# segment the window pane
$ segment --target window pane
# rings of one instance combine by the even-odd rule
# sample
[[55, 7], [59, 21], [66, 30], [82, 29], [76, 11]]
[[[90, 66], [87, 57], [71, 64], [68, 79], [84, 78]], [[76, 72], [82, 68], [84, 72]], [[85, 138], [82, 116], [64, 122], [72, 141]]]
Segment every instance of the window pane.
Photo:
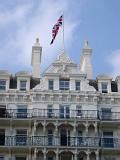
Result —
[[16, 145], [26, 145], [27, 141], [27, 130], [17, 130], [16, 133]]
[[102, 120], [109, 120], [113, 117], [112, 116], [111, 108], [103, 108], [101, 109], [102, 111], [102, 117], [101, 115]]
[[82, 114], [81, 107], [82, 106], [78, 105], [76, 107], [76, 114], [77, 116], [81, 116]]
[[80, 81], [76, 81], [76, 90], [80, 90]]
[[49, 90], [53, 90], [53, 80], [49, 80], [49, 85], [48, 83], [49, 87]]
[[4, 80], [0, 80], [0, 90], [5, 90], [6, 88], [6, 81]]
[[108, 87], [108, 83], [102, 83], [102, 93], [107, 93], [108, 92], [107, 85]]
[[26, 90], [26, 85], [27, 81], [20, 81], [20, 90]]
[[62, 90], [69, 90], [69, 80], [64, 79], [60, 79], [59, 84], [59, 89]]
[[52, 105], [48, 105], [47, 108], [47, 116], [50, 118], [52, 118], [53, 112]]
[[16, 157], [16, 160], [26, 160], [26, 157]]
[[20, 118], [27, 118], [27, 106], [23, 105], [19, 105], [17, 109], [17, 117]]

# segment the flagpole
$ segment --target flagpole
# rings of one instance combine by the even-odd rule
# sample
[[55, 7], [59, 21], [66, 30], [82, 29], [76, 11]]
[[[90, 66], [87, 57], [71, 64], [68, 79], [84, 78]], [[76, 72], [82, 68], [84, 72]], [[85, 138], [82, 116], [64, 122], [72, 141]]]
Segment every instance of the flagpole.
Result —
[[62, 27], [63, 25], [62, 30], [63, 28], [62, 33], [63, 31], [62, 36], [62, 41], [63, 45], [62, 43], [63, 47], [63, 53], [65, 53], [65, 49], [64, 36], [64, 11], [63, 13], [63, 23]]

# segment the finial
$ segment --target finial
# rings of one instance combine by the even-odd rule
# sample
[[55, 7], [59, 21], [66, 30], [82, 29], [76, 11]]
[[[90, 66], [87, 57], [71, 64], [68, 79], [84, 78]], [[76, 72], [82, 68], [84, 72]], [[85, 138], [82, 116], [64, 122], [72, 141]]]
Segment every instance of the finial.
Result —
[[39, 43], [39, 38], [36, 38], [36, 43]]
[[88, 47], [88, 40], [85, 40], [84, 45], [85, 48]]

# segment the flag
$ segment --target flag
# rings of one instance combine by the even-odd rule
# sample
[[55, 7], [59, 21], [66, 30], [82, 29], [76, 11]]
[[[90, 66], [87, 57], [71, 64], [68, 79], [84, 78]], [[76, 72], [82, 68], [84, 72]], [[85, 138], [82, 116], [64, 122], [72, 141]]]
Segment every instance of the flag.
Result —
[[57, 21], [57, 23], [53, 26], [52, 33], [52, 40], [50, 44], [52, 44], [54, 41], [57, 34], [59, 30], [59, 27], [62, 26], [63, 22], [63, 15], [61, 15]]

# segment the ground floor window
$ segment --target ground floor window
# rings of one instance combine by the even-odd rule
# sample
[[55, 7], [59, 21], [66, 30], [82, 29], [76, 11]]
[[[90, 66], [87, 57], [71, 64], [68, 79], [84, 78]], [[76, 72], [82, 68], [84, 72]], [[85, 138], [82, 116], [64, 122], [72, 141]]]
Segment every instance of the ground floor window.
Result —
[[15, 160], [26, 160], [26, 157], [24, 156], [16, 156]]

